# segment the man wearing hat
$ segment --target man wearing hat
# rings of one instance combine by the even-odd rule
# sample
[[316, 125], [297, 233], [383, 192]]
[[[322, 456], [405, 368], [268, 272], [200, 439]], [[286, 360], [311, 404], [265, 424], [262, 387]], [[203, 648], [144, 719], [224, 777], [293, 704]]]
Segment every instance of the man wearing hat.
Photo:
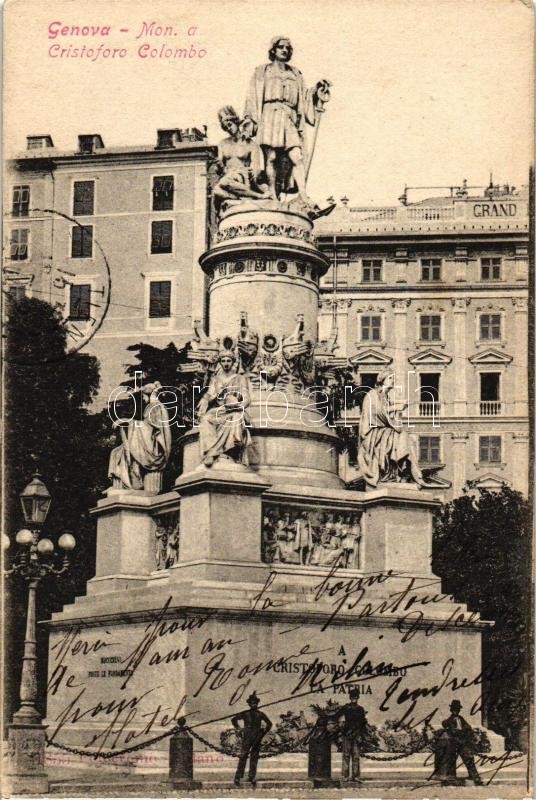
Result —
[[[244, 775], [246, 763], [249, 755], [249, 769], [248, 778], [252, 786], [256, 786], [256, 774], [261, 742], [272, 726], [272, 722], [263, 712], [258, 710], [259, 699], [254, 691], [247, 699], [250, 709], [234, 716], [231, 721], [233, 726], [237, 731], [241, 731], [241, 749], [237, 768], [234, 780], [234, 785], [239, 786]], [[238, 724], [242, 720], [243, 728]]]
[[350, 702], [339, 709], [334, 716], [335, 721], [344, 716], [344, 722], [342, 730], [342, 780], [357, 782], [360, 777], [360, 748], [365, 737], [367, 724], [365, 709], [358, 704], [359, 690], [353, 686], [349, 692]]
[[474, 781], [475, 785], [482, 785], [482, 781], [479, 775], [475, 764], [473, 752], [473, 730], [469, 723], [462, 717], [460, 713], [463, 704], [458, 700], [453, 700], [450, 705], [451, 715], [441, 723], [449, 735], [456, 757], [460, 756], [467, 770], [469, 778]]

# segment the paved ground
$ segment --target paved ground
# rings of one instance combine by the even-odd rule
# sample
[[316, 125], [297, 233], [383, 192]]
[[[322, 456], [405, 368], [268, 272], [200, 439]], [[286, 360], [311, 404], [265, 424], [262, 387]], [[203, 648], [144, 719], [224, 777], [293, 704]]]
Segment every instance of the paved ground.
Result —
[[54, 770], [54, 774], [50, 774], [51, 794], [58, 797], [88, 798], [107, 797], [124, 798], [129, 797], [152, 798], [179, 797], [208, 798], [254, 798], [258, 800], [267, 798], [327, 800], [331, 798], [368, 798], [372, 800], [477, 800], [524, 800], [532, 797], [523, 785], [511, 786], [503, 785], [497, 781], [488, 786], [476, 787], [468, 784], [464, 787], [442, 787], [432, 783], [397, 786], [378, 786], [376, 780], [361, 788], [348, 786], [342, 789], [313, 789], [300, 782], [259, 781], [255, 790], [246, 784], [242, 790], [227, 783], [205, 784], [202, 790], [193, 792], [175, 790], [163, 781], [160, 775], [149, 777], [116, 774], [103, 777], [102, 771], [95, 770]]

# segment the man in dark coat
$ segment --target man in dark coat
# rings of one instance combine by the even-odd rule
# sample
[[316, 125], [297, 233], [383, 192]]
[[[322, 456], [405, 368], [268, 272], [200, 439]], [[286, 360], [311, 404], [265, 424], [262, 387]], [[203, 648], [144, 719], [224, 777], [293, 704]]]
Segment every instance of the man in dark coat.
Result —
[[473, 742], [473, 730], [469, 723], [460, 715], [462, 705], [459, 700], [453, 700], [450, 705], [451, 715], [441, 723], [449, 735], [456, 758], [459, 756], [462, 760], [467, 770], [469, 778], [474, 781], [475, 785], [482, 785], [482, 781], [479, 775], [474, 761]]
[[366, 734], [367, 721], [365, 709], [357, 703], [359, 692], [357, 688], [351, 688], [349, 692], [350, 702], [339, 709], [334, 716], [336, 720], [344, 716], [342, 732], [342, 780], [358, 781], [360, 777], [360, 749]]
[[[248, 778], [252, 786], [256, 786], [256, 778], [257, 764], [262, 740], [272, 726], [272, 722], [263, 712], [258, 710], [259, 700], [255, 692], [246, 699], [250, 709], [234, 716], [231, 721], [233, 726], [237, 731], [241, 731], [241, 749], [237, 768], [234, 780], [234, 785], [239, 786], [244, 775], [246, 763], [249, 755], [249, 769]], [[238, 724], [241, 720], [243, 727]]]

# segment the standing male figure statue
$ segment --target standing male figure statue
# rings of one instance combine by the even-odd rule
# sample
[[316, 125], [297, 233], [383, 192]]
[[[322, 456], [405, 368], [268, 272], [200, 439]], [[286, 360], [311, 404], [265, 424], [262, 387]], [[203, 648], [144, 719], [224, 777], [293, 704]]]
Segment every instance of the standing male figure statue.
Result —
[[306, 122], [313, 126], [318, 125], [318, 115], [329, 98], [329, 81], [321, 80], [311, 89], [306, 89], [303, 77], [300, 71], [289, 64], [293, 51], [291, 43], [287, 37], [277, 36], [272, 39], [269, 54], [270, 63], [261, 65], [256, 68], [249, 87], [244, 114], [244, 125], [250, 125], [252, 135], [256, 135], [256, 141], [263, 149], [268, 182], [274, 198], [289, 190], [292, 183], [305, 203], [310, 203], [306, 194], [306, 171], [304, 131]]
[[[242, 733], [240, 754], [234, 781], [235, 786], [239, 786], [245, 771], [246, 762], [249, 756], [249, 770], [248, 777], [252, 786], [256, 786], [256, 774], [261, 742], [272, 726], [272, 722], [263, 712], [258, 710], [259, 699], [255, 691], [246, 699], [250, 709], [234, 716], [231, 721], [234, 728]], [[238, 724], [241, 720], [243, 727]]]

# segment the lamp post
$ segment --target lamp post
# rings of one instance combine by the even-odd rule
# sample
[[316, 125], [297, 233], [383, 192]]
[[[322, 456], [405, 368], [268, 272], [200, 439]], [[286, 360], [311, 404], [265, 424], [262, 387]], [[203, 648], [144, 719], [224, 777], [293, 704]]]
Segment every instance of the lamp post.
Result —
[[[15, 794], [48, 793], [48, 777], [44, 767], [44, 760], [46, 740], [46, 728], [36, 707], [37, 691], [36, 616], [36, 591], [41, 580], [48, 576], [58, 576], [65, 572], [69, 565], [68, 553], [74, 549], [76, 543], [74, 537], [67, 533], [59, 538], [58, 545], [64, 552], [62, 563], [58, 569], [50, 559], [54, 552], [54, 545], [50, 539], [40, 537], [40, 530], [46, 519], [52, 498], [37, 472], [20, 495], [22, 509], [27, 528], [20, 530], [15, 537], [20, 548], [11, 569], [5, 571], [4, 575], [20, 575], [28, 585], [28, 597], [26, 627], [20, 686], [20, 706], [13, 716], [12, 723], [9, 727], [7, 780], [9, 792]], [[10, 546], [10, 539], [4, 535], [2, 541], [4, 550]]]

